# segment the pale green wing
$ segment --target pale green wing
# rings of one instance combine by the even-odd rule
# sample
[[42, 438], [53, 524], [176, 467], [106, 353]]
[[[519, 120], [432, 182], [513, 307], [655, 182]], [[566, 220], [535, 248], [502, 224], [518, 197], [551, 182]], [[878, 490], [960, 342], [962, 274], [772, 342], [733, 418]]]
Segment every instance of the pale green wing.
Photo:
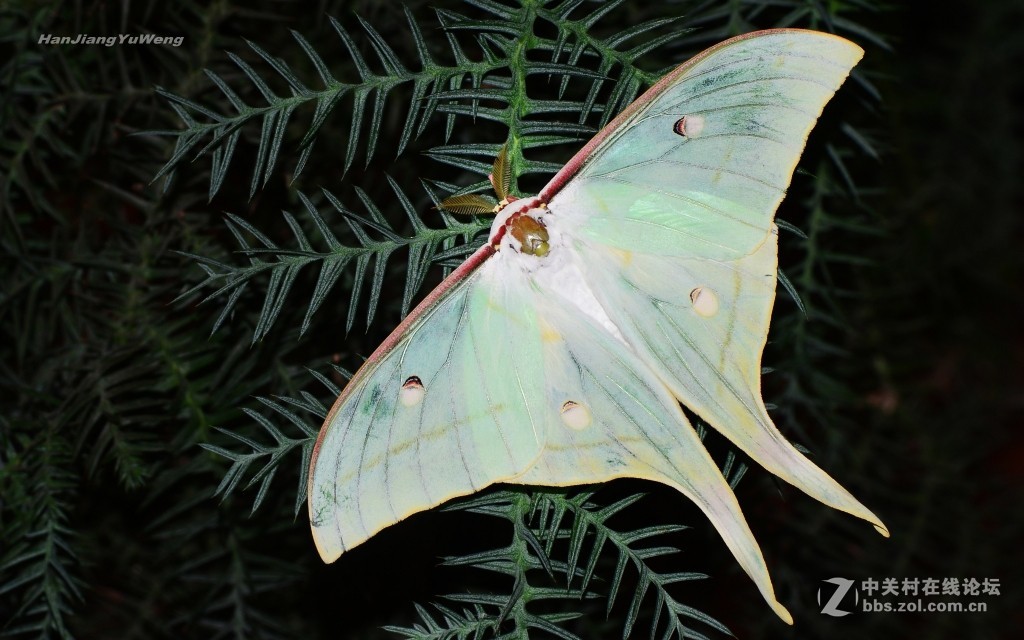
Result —
[[763, 242], [771, 228], [773, 214], [783, 197], [808, 134], [824, 106], [862, 55], [862, 49], [842, 38], [810, 31], [774, 30], [737, 38], [707, 50], [670, 74], [636, 102], [566, 166], [540, 194], [556, 214], [567, 207], [583, 214], [578, 231], [608, 246], [647, 253], [729, 260], [747, 255]]
[[694, 501], [707, 515], [745, 571], [750, 575], [766, 600], [784, 621], [793, 624], [789, 613], [776, 599], [764, 558], [727, 483], [664, 383], [623, 343], [593, 323], [581, 309], [542, 289], [535, 303], [544, 310], [540, 320], [543, 334], [543, 370], [546, 381], [546, 401], [541, 409], [551, 416], [546, 445], [538, 461], [512, 483], [562, 486], [603, 482], [624, 476], [652, 480], [672, 486]]
[[425, 309], [384, 344], [383, 355], [373, 356], [345, 390], [325, 422], [311, 468], [309, 506], [314, 537], [322, 557], [329, 562], [383, 528], [411, 514], [499, 481], [547, 485], [572, 485], [601, 482], [620, 477], [651, 479], [674, 487], [695, 501], [713, 522], [723, 539], [780, 617], [793, 621], [775, 597], [764, 559], [730, 489], [664, 383], [622, 341], [588, 315], [596, 310], [561, 295], [586, 289], [566, 250], [547, 261], [520, 254], [498, 255], [427, 301]]
[[[760, 395], [760, 362], [775, 292], [777, 233], [772, 220], [811, 127], [825, 104], [862, 54], [858, 47], [838, 37], [785, 29], [730, 41], [712, 49], [673, 73], [644, 104], [616, 124], [575, 171], [575, 176], [550, 200], [551, 220], [572, 241], [573, 253], [597, 299], [632, 347], [680, 400], [765, 467], [822, 502], [872, 522], [884, 536], [888, 532], [879, 519], [824, 472], [793, 448], [772, 424]], [[682, 118], [698, 117], [699, 129], [682, 136], [672, 130]]]
[[345, 389], [322, 428], [310, 471], [309, 508], [313, 534], [322, 559], [329, 562], [381, 529], [419, 511], [522, 473], [538, 456], [544, 443], [546, 426], [535, 414], [534, 402], [544, 396], [543, 377], [536, 374], [542, 353], [536, 311], [523, 297], [523, 283], [508, 287], [492, 281], [489, 261], [428, 302], [407, 326], [400, 327], [385, 345], [383, 356], [372, 356]]
[[[776, 237], [774, 233], [755, 253], [735, 261], [726, 262], [624, 253], [592, 244], [580, 250], [588, 265], [587, 278], [600, 302], [633, 349], [650, 365], [679, 399], [769, 471], [826, 504], [871, 522], [883, 535], [887, 535], [883, 522], [833, 479], [794, 448], [774, 426], [763, 404], [760, 387], [760, 362], [775, 289]], [[688, 293], [700, 289], [696, 305]]]

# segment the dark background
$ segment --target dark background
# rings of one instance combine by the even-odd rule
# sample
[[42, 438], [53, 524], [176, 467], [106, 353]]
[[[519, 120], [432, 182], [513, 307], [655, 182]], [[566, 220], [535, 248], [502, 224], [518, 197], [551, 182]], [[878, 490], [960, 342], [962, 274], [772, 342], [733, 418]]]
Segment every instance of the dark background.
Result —
[[[354, 368], [398, 322], [405, 270], [400, 259], [389, 266], [376, 317], [367, 325], [363, 298], [352, 330], [345, 327], [353, 276], [347, 275], [299, 336], [316, 270], [301, 276], [276, 322], [253, 344], [269, 278], [254, 278], [212, 336], [226, 297], [198, 304], [215, 286], [175, 300], [205, 277], [190, 254], [245, 266], [222, 213], [237, 214], [287, 248], [295, 248], [280, 211], [304, 210], [290, 182], [309, 109], [289, 130], [277, 172], [250, 198], [250, 170], [261, 128], [249, 122], [219, 193], [209, 201], [210, 157], [181, 164], [171, 185], [151, 181], [173, 152], [174, 136], [132, 135], [141, 131], [179, 131], [182, 123], [155, 85], [226, 114], [232, 112], [201, 69], [213, 68], [254, 104], [259, 94], [227, 57], [230, 51], [258, 66], [245, 38], [290, 63], [311, 84], [316, 78], [288, 30], [303, 34], [340, 78], [359, 77], [324, 15], [334, 15], [365, 45], [354, 11], [380, 31], [406, 61], [413, 61], [400, 4], [389, 2], [220, 2], [208, 3], [15, 3], [1, 10], [0, 191], [3, 285], [0, 301], [0, 632], [17, 637], [148, 638], [395, 637], [378, 628], [415, 622], [414, 603], [444, 602], [440, 593], [491, 592], [507, 599], [512, 581], [468, 567], [438, 567], [439, 558], [503, 545], [511, 534], [508, 522], [462, 511], [426, 513], [383, 532], [330, 566], [321, 565], [310, 540], [304, 510], [293, 516], [303, 447], [289, 449], [272, 483], [241, 490], [266, 459], [257, 457], [222, 504], [213, 495], [232, 461], [198, 446], [210, 443], [238, 456], [252, 450], [218, 429], [273, 444], [247, 409], [266, 417], [299, 442], [304, 434], [255, 398], [310, 393], [328, 404], [332, 399], [307, 366], [341, 382], [328, 363]], [[812, 236], [784, 235], [780, 261], [808, 309], [807, 319], [781, 290], [765, 357], [764, 394], [781, 429], [885, 521], [893, 535], [887, 540], [752, 467], [736, 490], [766, 557], [779, 599], [796, 617], [791, 629], [773, 615], [700, 512], [671, 489], [623, 480], [600, 489], [593, 500], [603, 505], [642, 490], [649, 495], [614, 521], [622, 530], [667, 522], [691, 527], [662, 541], [682, 551], [654, 564], [660, 571], [698, 571], [712, 577], [674, 587], [676, 599], [723, 622], [737, 638], [1021, 638], [1021, 484], [1024, 471], [1021, 211], [1024, 7], [1009, 0], [980, 3], [734, 2], [624, 3], [593, 27], [603, 37], [652, 17], [684, 16], [675, 27], [699, 29], [647, 55], [642, 68], [661, 70], [732, 34], [777, 25], [795, 15], [795, 25], [836, 31], [866, 48], [861, 80], [846, 84], [814, 132], [780, 216]], [[357, 209], [359, 184], [392, 221], [403, 219], [382, 173], [393, 175], [434, 225], [418, 177], [466, 185], [478, 179], [422, 154], [445, 139], [441, 119], [393, 161], [408, 98], [399, 88], [383, 115], [380, 149], [364, 169], [362, 146], [351, 171], [341, 177], [349, 124], [347, 98], [326, 123], [297, 189], [311, 195], [324, 186]], [[824, 578], [999, 578], [1002, 594], [983, 596], [987, 613], [855, 613], [843, 618], [824, 617], [815, 598]], [[564, 627], [582, 638], [620, 637], [636, 575], [630, 570], [609, 616], [601, 599], [551, 605], [585, 614]], [[185, 36], [182, 47], [41, 47], [37, 34], [142, 32]], [[460, 142], [496, 142], [506, 134], [500, 124], [466, 120], [454, 132]], [[442, 42], [431, 5], [409, 3], [428, 40]], [[563, 163], [575, 147], [561, 144], [537, 155]], [[645, 637], [654, 602], [648, 599], [633, 637]], [[712, 433], [707, 446], [722, 461], [730, 448]], [[485, 15], [467, 3], [437, 2], [467, 15]], [[439, 266], [428, 273], [420, 297], [441, 278]], [[531, 176], [519, 185], [533, 191], [547, 176]], [[604, 557], [599, 574], [610, 576], [616, 557]], [[830, 21], [791, 12], [809, 6]], [[728, 637], [697, 623], [710, 637]]]

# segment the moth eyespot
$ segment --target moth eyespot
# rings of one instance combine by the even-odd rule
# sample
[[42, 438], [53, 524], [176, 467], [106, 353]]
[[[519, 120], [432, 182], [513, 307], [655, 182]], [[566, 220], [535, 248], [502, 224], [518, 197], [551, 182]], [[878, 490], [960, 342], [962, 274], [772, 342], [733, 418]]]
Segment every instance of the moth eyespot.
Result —
[[411, 376], [404, 381], [398, 397], [402, 405], [406, 407], [411, 407], [420, 403], [425, 395], [425, 389], [419, 377], [415, 376]]
[[705, 120], [703, 116], [697, 115], [687, 115], [676, 121], [673, 127], [673, 132], [686, 138], [695, 138], [699, 136], [704, 128]]
[[695, 312], [702, 317], [709, 317], [713, 316], [718, 312], [719, 306], [719, 302], [716, 294], [710, 288], [704, 287], [696, 287], [690, 293], [690, 299]]
[[509, 225], [509, 231], [514, 239], [520, 243], [520, 249], [521, 253], [538, 257], [543, 257], [547, 255], [550, 249], [549, 242], [550, 238], [547, 230], [541, 222], [530, 215], [520, 215], [513, 218]]
[[566, 401], [561, 408], [561, 418], [567, 427], [576, 431], [580, 431], [588, 427], [592, 421], [592, 417], [590, 411], [583, 405], [573, 401]]

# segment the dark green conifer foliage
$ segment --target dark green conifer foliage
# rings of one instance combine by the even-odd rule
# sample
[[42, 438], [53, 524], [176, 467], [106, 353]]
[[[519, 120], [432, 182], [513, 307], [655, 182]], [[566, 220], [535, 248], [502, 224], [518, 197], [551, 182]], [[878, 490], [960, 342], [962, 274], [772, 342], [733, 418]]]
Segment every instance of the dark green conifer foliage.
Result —
[[[0, 638], [628, 638], [897, 637], [996, 637], [1021, 593], [1004, 569], [1022, 529], [1008, 499], [1020, 443], [1001, 429], [1015, 418], [1008, 390], [1019, 387], [1020, 340], [1005, 283], [1022, 281], [1021, 259], [1006, 243], [1019, 229], [1021, 153], [1007, 147], [1021, 85], [1011, 74], [980, 83], [980, 72], [1024, 55], [1019, 41], [1001, 36], [1024, 17], [1011, 0], [994, 0], [983, 14], [962, 13], [963, 52], [936, 35], [903, 36], [901, 22], [926, 19], [872, 0], [685, 0], [661, 3], [579, 0], [328, 1], [320, 3], [218, 0], [208, 5], [135, 1], [0, 8], [0, 242], [3, 246], [0, 345]], [[632, 482], [556, 491], [496, 488], [394, 526], [328, 568], [314, 554], [304, 509], [307, 464], [318, 427], [345, 380], [418, 300], [484, 239], [488, 218], [454, 218], [432, 208], [450, 194], [486, 192], [489, 163], [505, 143], [519, 193], [533, 193], [599, 128], [670, 68], [707, 46], [742, 32], [777, 26], [815, 28], [853, 38], [869, 53], [814, 131], [780, 216], [783, 277], [766, 355], [765, 396], [780, 428], [891, 525], [891, 542], [747, 466], [712, 430], [704, 439], [739, 496], [765, 551], [779, 595], [798, 623], [783, 629], [698, 511], [673, 491]], [[864, 616], [844, 626], [820, 614], [813, 596], [821, 579], [833, 576], [1003, 577], [1004, 591], [985, 618]], [[148, 33], [184, 36], [182, 46], [41, 46], [39, 35]], [[960, 131], [956, 148], [937, 132]], [[969, 158], [993, 158], [984, 172]], [[975, 208], [988, 217], [962, 221]]]

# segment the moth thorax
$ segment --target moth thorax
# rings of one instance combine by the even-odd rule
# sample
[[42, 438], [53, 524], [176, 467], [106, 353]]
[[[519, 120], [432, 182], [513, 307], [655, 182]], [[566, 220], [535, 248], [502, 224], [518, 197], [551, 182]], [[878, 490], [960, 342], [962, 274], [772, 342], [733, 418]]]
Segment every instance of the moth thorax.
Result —
[[550, 250], [549, 241], [549, 235], [544, 225], [536, 219], [526, 214], [522, 214], [514, 217], [508, 224], [508, 229], [511, 234], [521, 245], [521, 253], [542, 257], [546, 256]]

